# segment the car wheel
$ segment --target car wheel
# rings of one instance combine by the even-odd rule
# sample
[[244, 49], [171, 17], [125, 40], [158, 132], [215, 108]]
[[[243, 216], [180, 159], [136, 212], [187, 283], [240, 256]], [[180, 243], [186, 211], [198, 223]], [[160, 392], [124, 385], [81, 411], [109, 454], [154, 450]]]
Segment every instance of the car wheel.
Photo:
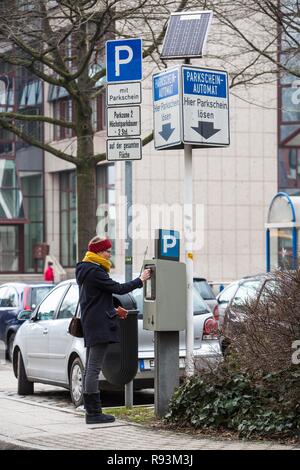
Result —
[[14, 333], [12, 333], [9, 337], [7, 344], [7, 349], [8, 359], [11, 363], [13, 360], [13, 345], [16, 334]]
[[34, 384], [35, 383], [28, 381], [21, 352], [19, 350], [18, 357], [18, 394], [21, 395], [30, 395], [34, 393]]
[[84, 368], [80, 359], [77, 356], [73, 361], [71, 366], [70, 373], [69, 382], [71, 398], [73, 403], [76, 407], [83, 405], [83, 380]]

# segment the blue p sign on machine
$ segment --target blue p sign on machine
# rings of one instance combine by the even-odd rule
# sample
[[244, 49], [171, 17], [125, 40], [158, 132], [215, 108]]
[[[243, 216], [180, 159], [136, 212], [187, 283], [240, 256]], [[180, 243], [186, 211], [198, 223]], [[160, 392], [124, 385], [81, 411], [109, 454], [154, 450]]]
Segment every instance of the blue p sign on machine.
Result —
[[158, 259], [162, 259], [175, 261], [179, 261], [180, 257], [180, 235], [178, 231], [173, 230], [169, 230], [159, 229], [156, 239], [156, 250], [155, 257]]
[[123, 40], [110, 40], [106, 42], [106, 60], [107, 82], [119, 82], [138, 81], [142, 79], [142, 39], [125, 39]]

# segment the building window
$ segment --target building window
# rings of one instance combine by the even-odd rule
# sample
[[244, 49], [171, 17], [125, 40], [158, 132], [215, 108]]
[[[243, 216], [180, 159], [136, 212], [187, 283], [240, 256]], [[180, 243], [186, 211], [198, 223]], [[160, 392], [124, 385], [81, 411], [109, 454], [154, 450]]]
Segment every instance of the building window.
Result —
[[[11, 71], [7, 73], [6, 72], [4, 64], [0, 64], [0, 112], [13, 112], [15, 109], [15, 78]], [[15, 136], [11, 133], [3, 128], [0, 128], [0, 154], [4, 154], [8, 156], [13, 155], [15, 151]]]
[[[19, 129], [26, 134], [38, 141], [41, 142], [43, 141], [43, 123], [41, 122], [27, 120], [22, 121], [20, 119], [17, 123]], [[24, 108], [17, 111], [21, 114], [36, 116], [40, 115], [40, 108]], [[16, 143], [16, 150], [18, 150], [25, 147], [29, 147], [31, 144], [24, 141], [23, 139], [17, 138]]]
[[25, 272], [34, 272], [37, 267], [39, 272], [43, 272], [43, 264], [42, 260], [38, 260], [37, 265], [33, 258], [33, 246], [37, 244], [42, 243], [44, 239], [43, 234], [44, 215], [43, 196], [43, 176], [41, 172], [28, 172], [19, 172], [24, 203], [24, 207], [26, 216], [30, 223], [24, 225], [24, 268]]
[[21, 190], [20, 192], [15, 165], [14, 160], [2, 159], [0, 161], [0, 219], [4, 219], [8, 220], [15, 219], [24, 219], [24, 213], [22, 195]]
[[[287, 192], [295, 195], [300, 193], [300, 132], [300, 80], [291, 73], [286, 72], [282, 72], [279, 80], [278, 91], [278, 101], [279, 151], [279, 190]], [[281, 3], [281, 9], [283, 14], [288, 17], [287, 20], [289, 24], [281, 34], [279, 51], [281, 63], [291, 70], [297, 70], [300, 58], [299, 51], [299, 43], [300, 35], [297, 21], [294, 16], [296, 5], [296, 0], [289, 0]]]
[[1, 111], [13, 111], [15, 102], [14, 97], [14, 78], [12, 75], [4, 74], [0, 76], [0, 105]]
[[76, 189], [76, 174], [74, 170], [69, 172], [62, 172], [59, 177], [60, 179], [60, 261], [63, 267], [74, 267], [76, 263], [77, 245], [77, 238], [76, 234], [77, 230], [77, 212]]
[[290, 194], [295, 195], [300, 195], [300, 149], [294, 148], [279, 148], [279, 189]]
[[11, 225], [8, 226], [0, 225], [0, 272], [18, 272], [19, 268], [19, 246], [18, 233], [19, 227]]
[[103, 164], [97, 166], [97, 229], [97, 233], [100, 237], [107, 236], [111, 239], [113, 244], [112, 251], [112, 261], [114, 264], [116, 230], [116, 210], [115, 203], [116, 205], [115, 178], [115, 164]]
[[[53, 114], [55, 119], [59, 119], [68, 122], [72, 122], [73, 118], [72, 113], [72, 99], [68, 97], [57, 100], [53, 102]], [[72, 129], [61, 126], [54, 126], [54, 140], [60, 140], [64, 139], [71, 138], [73, 133]]]
[[31, 107], [35, 107], [42, 104], [42, 85], [41, 81], [37, 80], [36, 80], [25, 84], [21, 92], [20, 102], [19, 104], [19, 108]]
[[95, 132], [103, 130], [106, 126], [106, 122], [105, 101], [105, 95], [106, 94], [102, 93], [92, 100], [92, 125], [93, 129]]

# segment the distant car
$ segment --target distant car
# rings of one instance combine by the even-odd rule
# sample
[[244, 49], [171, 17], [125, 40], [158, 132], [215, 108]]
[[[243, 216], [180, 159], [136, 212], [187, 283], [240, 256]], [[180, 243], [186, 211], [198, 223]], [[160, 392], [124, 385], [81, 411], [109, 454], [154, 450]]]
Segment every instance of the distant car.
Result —
[[22, 311], [28, 310], [30, 311], [34, 309], [43, 299], [54, 286], [52, 283], [24, 283], [11, 282], [0, 285], [0, 341], [3, 341], [7, 350], [8, 359], [12, 360], [12, 351], [13, 343], [17, 330], [24, 321], [17, 316]]
[[[15, 339], [13, 353], [13, 365], [15, 375], [18, 379], [18, 394], [33, 394], [35, 382], [51, 384], [69, 389], [73, 403], [77, 406], [81, 405], [83, 396], [82, 380], [86, 358], [86, 352], [83, 339], [71, 336], [68, 332], [68, 327], [71, 320], [78, 308], [78, 300], [79, 296], [78, 287], [75, 280], [68, 280], [62, 282], [55, 287], [34, 311], [29, 320], [24, 323], [18, 331]], [[131, 293], [120, 296], [113, 295], [115, 305], [121, 305], [128, 309], [136, 309], [140, 311], [138, 318], [138, 352], [139, 362], [138, 371], [134, 380], [134, 389], [153, 388], [154, 378], [154, 332], [144, 330], [142, 318], [143, 306], [143, 289], [137, 289]], [[194, 357], [196, 361], [205, 360], [211, 364], [218, 362], [221, 358], [221, 352], [217, 334], [216, 321], [196, 289], [194, 289]], [[185, 332], [180, 332], [180, 344], [179, 359], [181, 375], [184, 375], [185, 359]], [[101, 373], [99, 377], [101, 389], [111, 387]]]
[[224, 320], [226, 310], [232, 299], [234, 297], [237, 290], [239, 286], [239, 281], [235, 281], [230, 284], [220, 292], [217, 296], [218, 305], [219, 319], [219, 324], [220, 328], [222, 327]]
[[220, 340], [221, 348], [224, 355], [230, 343], [229, 337], [231, 333], [237, 324], [243, 322], [244, 318], [242, 312], [239, 313], [239, 305], [243, 305], [247, 300], [258, 299], [267, 282], [271, 279], [267, 273], [263, 273], [252, 277], [246, 277], [231, 284], [218, 295], [219, 307], [223, 308], [224, 315], [222, 315], [224, 319], [222, 323], [222, 334]]
[[206, 279], [201, 277], [194, 276], [194, 286], [199, 292], [201, 296], [210, 309], [213, 313], [215, 319], [217, 320], [219, 319], [219, 315], [218, 302], [216, 297], [211, 287]]

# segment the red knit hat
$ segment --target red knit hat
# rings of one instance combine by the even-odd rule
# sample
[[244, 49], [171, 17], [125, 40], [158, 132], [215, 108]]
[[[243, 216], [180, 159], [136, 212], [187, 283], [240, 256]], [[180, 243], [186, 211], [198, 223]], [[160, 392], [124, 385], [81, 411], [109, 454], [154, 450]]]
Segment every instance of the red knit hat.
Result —
[[88, 245], [88, 251], [95, 253], [101, 252], [111, 248], [112, 247], [112, 243], [107, 237], [106, 239], [100, 240], [95, 241], [91, 240]]

